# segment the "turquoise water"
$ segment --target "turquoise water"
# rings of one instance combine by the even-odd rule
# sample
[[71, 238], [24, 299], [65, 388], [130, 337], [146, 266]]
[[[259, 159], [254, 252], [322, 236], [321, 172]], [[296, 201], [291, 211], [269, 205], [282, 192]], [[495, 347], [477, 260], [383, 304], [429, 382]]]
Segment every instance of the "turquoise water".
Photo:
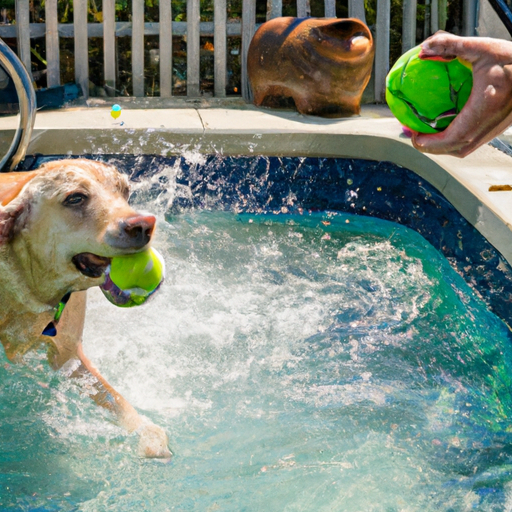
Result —
[[175, 456], [169, 464], [137, 457], [137, 440], [109, 422], [109, 416], [80, 395], [80, 388], [62, 374], [49, 371], [43, 353], [30, 356], [25, 365], [11, 366], [1, 354], [0, 425], [0, 510], [160, 511], [175, 510], [222, 511], [500, 511], [512, 508], [511, 380], [512, 350], [508, 330], [481, 302], [441, 256], [416, 233], [395, 224], [368, 218], [332, 214], [260, 216], [198, 211], [161, 219], [155, 245], [166, 258], [168, 279], [160, 294], [149, 305], [129, 310], [114, 307], [96, 290], [91, 291], [84, 350], [107, 378], [135, 407], [168, 431]]

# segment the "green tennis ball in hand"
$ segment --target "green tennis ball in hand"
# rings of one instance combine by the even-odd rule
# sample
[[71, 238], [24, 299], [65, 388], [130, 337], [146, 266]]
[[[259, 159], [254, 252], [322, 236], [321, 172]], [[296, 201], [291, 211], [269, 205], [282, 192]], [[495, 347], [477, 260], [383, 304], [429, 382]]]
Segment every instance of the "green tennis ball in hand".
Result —
[[165, 276], [165, 266], [163, 258], [155, 249], [150, 249], [131, 255], [121, 256], [112, 258], [109, 270], [105, 273], [105, 281], [100, 287], [109, 301], [120, 307], [130, 307], [142, 304], [148, 300], [160, 286]]
[[445, 129], [462, 109], [470, 95], [473, 83], [472, 65], [457, 58], [451, 61], [425, 60], [418, 58], [422, 46], [417, 46], [401, 56], [390, 71], [386, 79], [386, 100], [391, 111], [402, 124], [412, 130], [422, 133], [436, 133]]

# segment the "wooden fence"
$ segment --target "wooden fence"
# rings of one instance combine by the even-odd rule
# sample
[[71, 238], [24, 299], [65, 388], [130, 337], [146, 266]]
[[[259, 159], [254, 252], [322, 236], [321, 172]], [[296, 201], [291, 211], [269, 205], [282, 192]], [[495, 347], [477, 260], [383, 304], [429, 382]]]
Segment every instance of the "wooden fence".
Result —
[[[251, 98], [247, 79], [246, 56], [250, 41], [256, 29], [256, 0], [243, 0], [241, 21], [227, 22], [226, 0], [214, 0], [214, 22], [200, 22], [200, 0], [187, 0], [187, 22], [172, 21], [171, 0], [159, 0], [159, 23], [148, 23], [144, 21], [144, 0], [132, 0], [132, 22], [115, 22], [115, 0], [102, 0], [102, 23], [88, 23], [88, 0], [73, 0], [73, 23], [65, 24], [58, 23], [57, 10], [57, 0], [45, 0], [45, 23], [29, 23], [29, 0], [16, 0], [16, 23], [12, 25], [0, 25], [0, 38], [17, 37], [18, 56], [31, 73], [31, 39], [44, 36], [46, 41], [47, 81], [48, 87], [60, 85], [60, 69], [59, 38], [74, 38], [75, 79], [87, 97], [89, 81], [89, 62], [88, 37], [103, 37], [104, 73], [106, 90], [114, 97], [116, 88], [116, 37], [130, 36], [132, 40], [132, 56], [133, 96], [144, 97], [144, 36], [159, 35], [160, 96], [168, 98], [172, 96], [172, 35], [186, 35], [187, 47], [187, 97], [194, 98], [200, 96], [200, 36], [214, 36], [214, 96], [223, 98], [226, 94], [227, 36], [237, 36], [241, 37], [241, 72], [242, 96], [246, 99]], [[384, 86], [389, 64], [390, 38], [390, 0], [377, 0], [377, 15], [374, 29], [376, 49], [374, 76], [374, 97], [377, 102], [383, 101]], [[402, 47], [404, 51], [415, 45], [416, 37], [417, 0], [403, 0]], [[463, 35], [474, 35], [476, 22], [477, 0], [463, 0]], [[438, 6], [447, 0], [425, 0], [427, 10], [426, 22], [430, 23], [427, 32], [434, 33], [438, 28]], [[356, 17], [365, 22], [364, 0], [348, 0], [348, 17]], [[282, 0], [267, 0], [267, 19], [282, 16]], [[310, 15], [310, 0], [297, 0], [297, 17], [306, 17]], [[336, 0], [324, 0], [324, 17], [336, 17]]]

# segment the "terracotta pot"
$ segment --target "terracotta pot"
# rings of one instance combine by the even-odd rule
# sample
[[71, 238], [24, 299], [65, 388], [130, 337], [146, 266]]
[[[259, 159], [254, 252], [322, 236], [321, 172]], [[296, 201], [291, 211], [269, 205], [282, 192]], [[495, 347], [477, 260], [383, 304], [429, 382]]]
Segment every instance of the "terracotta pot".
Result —
[[359, 113], [362, 94], [370, 78], [374, 54], [373, 38], [367, 26], [357, 19], [280, 17], [273, 19], [263, 24], [256, 32], [249, 47], [247, 64], [249, 81], [253, 92], [255, 106], [279, 107], [290, 106], [292, 101], [300, 113], [328, 117], [342, 117]]

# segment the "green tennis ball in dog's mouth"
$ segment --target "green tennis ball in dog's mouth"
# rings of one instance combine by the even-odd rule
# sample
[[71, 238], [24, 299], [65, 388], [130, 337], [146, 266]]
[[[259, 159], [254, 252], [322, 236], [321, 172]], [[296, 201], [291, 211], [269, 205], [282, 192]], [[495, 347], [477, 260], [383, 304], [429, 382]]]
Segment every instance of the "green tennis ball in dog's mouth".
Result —
[[132, 255], [113, 257], [111, 263], [105, 274], [105, 281], [100, 287], [102, 291], [109, 301], [120, 307], [130, 307], [140, 305], [147, 301], [159, 288], [165, 278], [165, 263], [160, 254], [155, 249], [151, 248]]
[[386, 79], [386, 100], [391, 111], [402, 124], [412, 130], [422, 133], [437, 133], [447, 128], [466, 103], [471, 93], [473, 82], [472, 65], [457, 58], [449, 61], [419, 59], [421, 46], [417, 46], [400, 57], [390, 71]]

